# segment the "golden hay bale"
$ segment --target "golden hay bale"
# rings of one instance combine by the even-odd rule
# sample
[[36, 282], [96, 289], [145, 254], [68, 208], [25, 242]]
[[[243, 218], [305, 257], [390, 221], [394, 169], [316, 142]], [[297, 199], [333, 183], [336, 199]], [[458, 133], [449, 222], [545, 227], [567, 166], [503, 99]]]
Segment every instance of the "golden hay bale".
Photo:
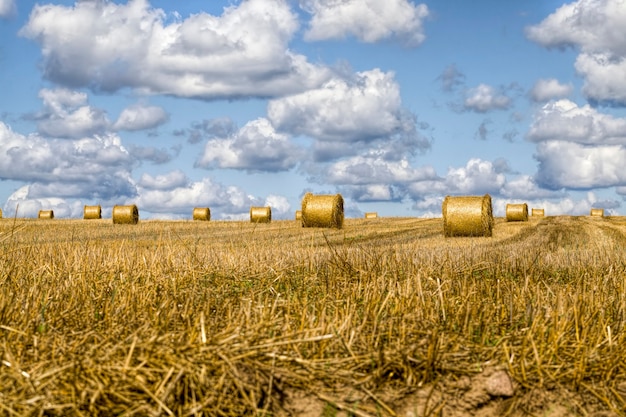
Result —
[[271, 223], [271, 207], [268, 206], [264, 207], [250, 207], [250, 221], [253, 223]]
[[506, 204], [506, 219], [508, 222], [515, 221], [528, 221], [528, 207], [526, 203], [521, 204]]
[[101, 207], [100, 205], [92, 206], [85, 205], [84, 208], [84, 214], [83, 218], [86, 219], [100, 219], [102, 218], [101, 211]]
[[39, 210], [38, 214], [38, 218], [41, 219], [54, 219], [54, 214], [53, 210]]
[[344, 201], [341, 194], [329, 195], [315, 195], [311, 193], [306, 193], [302, 200], [302, 227], [311, 227], [342, 228], [344, 220]]
[[535, 217], [542, 217], [546, 214], [545, 213], [544, 209], [542, 209], [532, 208], [531, 213], [532, 216]]
[[139, 220], [139, 214], [137, 206], [133, 204], [134, 205], [114, 205], [112, 213], [112, 219], [114, 224], [137, 224]]
[[197, 207], [193, 209], [193, 220], [206, 221], [210, 221], [211, 215], [210, 208], [206, 207]]
[[364, 219], [373, 219], [378, 217], [378, 216], [377, 212], [366, 212], [364, 217], [366, 218]]
[[0, 211], [0, 220], [3, 216], [3, 213], [1, 208]]
[[302, 218], [302, 212], [301, 210], [297, 210], [295, 213], [295, 220], [301, 220]]
[[604, 217], [604, 209], [602, 208], [592, 208], [590, 212], [590, 216], [597, 217]]
[[443, 202], [442, 207], [444, 234], [446, 237], [457, 236], [483, 236], [492, 237], [493, 220], [491, 196], [488, 193], [483, 196], [446, 196]]

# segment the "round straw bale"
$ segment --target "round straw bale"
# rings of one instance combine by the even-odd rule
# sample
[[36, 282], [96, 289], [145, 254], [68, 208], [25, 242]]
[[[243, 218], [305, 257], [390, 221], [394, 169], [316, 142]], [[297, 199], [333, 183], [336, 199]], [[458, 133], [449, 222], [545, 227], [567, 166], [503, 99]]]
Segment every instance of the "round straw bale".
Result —
[[493, 219], [491, 197], [488, 193], [483, 196], [446, 196], [443, 202], [442, 207], [444, 230], [445, 237], [458, 236], [481, 236], [492, 237]]
[[302, 218], [302, 212], [301, 210], [297, 210], [295, 213], [295, 220], [301, 220]]
[[365, 215], [365, 219], [373, 219], [378, 217], [378, 216], [377, 212], [366, 212]]
[[315, 195], [311, 193], [306, 193], [302, 200], [302, 227], [311, 227], [342, 228], [344, 220], [344, 201], [341, 194], [329, 195]]
[[271, 207], [268, 206], [264, 207], [254, 207], [254, 206], [250, 208], [250, 219], [252, 223], [271, 223]]
[[1, 208], [0, 211], [0, 220], [3, 216], [3, 213]]
[[193, 220], [206, 221], [210, 221], [211, 215], [210, 208], [206, 207], [197, 207], [193, 209]]
[[114, 205], [112, 213], [112, 219], [114, 224], [137, 224], [139, 220], [139, 214], [137, 206], [133, 204], [134, 205]]
[[597, 217], [604, 217], [604, 209], [602, 208], [592, 208], [590, 212], [590, 216]]
[[521, 204], [506, 204], [506, 219], [508, 222], [515, 221], [528, 221], [528, 207], [526, 203]]
[[101, 207], [102, 206], [98, 205], [93, 206], [85, 205], [84, 208], [84, 214], [83, 218], [86, 219], [100, 219], [102, 218], [101, 211]]
[[53, 210], [39, 210], [38, 214], [38, 218], [41, 219], [54, 219], [54, 214]]
[[532, 208], [531, 213], [532, 216], [537, 217], [542, 217], [546, 214], [545, 213], [544, 209], [534, 208]]

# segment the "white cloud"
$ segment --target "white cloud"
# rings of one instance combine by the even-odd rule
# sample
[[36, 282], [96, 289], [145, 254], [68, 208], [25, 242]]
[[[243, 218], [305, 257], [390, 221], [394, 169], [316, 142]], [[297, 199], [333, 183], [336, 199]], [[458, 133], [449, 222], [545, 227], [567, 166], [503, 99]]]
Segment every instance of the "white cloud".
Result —
[[557, 98], [563, 98], [571, 95], [573, 88], [573, 84], [561, 84], [557, 79], [552, 78], [548, 79], [539, 79], [532, 88], [530, 95], [533, 101], [538, 102], [543, 102]]
[[567, 141], [591, 145], [608, 145], [617, 144], [626, 145], [626, 119], [618, 118], [598, 112], [595, 108], [588, 105], [580, 107], [571, 101], [565, 99], [547, 103], [535, 116], [527, 136], [530, 141], [537, 142], [554, 140]]
[[485, 84], [481, 84], [476, 87], [469, 89], [466, 94], [463, 104], [464, 109], [474, 111], [480, 113], [484, 113], [492, 110], [503, 109], [508, 109], [512, 104], [511, 98], [502, 93], [497, 91], [494, 87]]
[[301, 0], [301, 7], [313, 15], [308, 29], [305, 33], [305, 39], [314, 40], [340, 39], [350, 35], [354, 36], [361, 41], [371, 43], [390, 38], [397, 38], [407, 46], [417, 46], [423, 42], [425, 38], [423, 27], [423, 21], [429, 14], [428, 7], [424, 4], [415, 5], [406, 0], [387, 0], [383, 2], [378, 0]]
[[82, 216], [84, 206], [80, 201], [74, 200], [67, 200], [62, 198], [54, 197], [41, 198], [33, 197], [31, 190], [32, 186], [26, 185], [15, 191], [8, 199], [5, 205], [5, 213], [9, 213], [13, 216], [30, 218], [37, 217], [40, 210], [53, 210], [54, 218], [66, 218]]
[[[143, 186], [139, 185], [138, 189], [139, 195], [133, 201], [145, 211], [155, 213], [173, 213], [191, 216], [193, 207], [210, 207], [212, 218], [228, 219], [233, 218], [245, 218], [249, 213], [250, 206], [262, 204], [260, 200], [247, 194], [240, 188], [233, 186], [226, 186], [209, 178], [205, 178], [201, 180], [175, 186], [173, 180], [170, 188], [162, 188], [156, 187], [149, 181]], [[177, 178], [179, 174], [169, 174], [164, 175], [165, 178]]]
[[445, 182], [450, 193], [459, 194], [484, 194], [486, 193], [497, 194], [504, 185], [506, 181], [505, 175], [497, 170], [493, 163], [489, 161], [482, 160], [478, 158], [472, 158], [467, 163], [465, 167], [455, 168], [450, 168], [447, 173]]
[[154, 176], [146, 173], [143, 173], [137, 185], [147, 190], [171, 190], [177, 188], [185, 187], [190, 182], [183, 171], [179, 170], [175, 170], [166, 174]]
[[88, 96], [84, 93], [62, 88], [56, 89], [44, 89], [40, 90], [39, 95], [43, 102], [45, 111], [37, 116], [38, 122], [38, 130], [42, 135], [60, 138], [79, 138], [104, 132], [111, 124], [108, 120], [104, 111], [92, 107], [88, 105]]
[[535, 179], [529, 175], [521, 175], [505, 183], [500, 192], [502, 196], [510, 198], [525, 199], [556, 198], [560, 198], [564, 196], [562, 192], [544, 189], [539, 187]]
[[301, 160], [302, 150], [290, 141], [289, 136], [276, 132], [268, 120], [263, 117], [249, 122], [232, 135], [224, 138], [215, 138], [208, 141], [202, 154], [196, 163], [197, 167], [210, 168], [225, 168], [242, 169], [250, 171], [281, 171], [291, 169]]
[[560, 48], [577, 47], [581, 50], [576, 62], [576, 68], [585, 79], [583, 91], [590, 100], [612, 102], [626, 106], [626, 33], [623, 29], [626, 25], [626, 9], [623, 0], [578, 0], [560, 7], [540, 23], [525, 29], [528, 38], [548, 48], [555, 47]]
[[291, 206], [287, 198], [283, 196], [277, 195], [268, 195], [265, 201], [265, 206], [271, 207], [272, 217], [274, 219], [286, 217], [290, 212]]
[[586, 146], [581, 144], [562, 141], [541, 142], [537, 147], [535, 157], [539, 162], [539, 167], [537, 175], [537, 181], [540, 185], [550, 189], [568, 188], [573, 189], [588, 189], [599, 187], [621, 186], [626, 184], [626, 172], [623, 167], [626, 160], [626, 148], [618, 145], [600, 146]]
[[5, 18], [10, 16], [14, 14], [16, 10], [15, 0], [0, 0], [0, 18]]
[[164, 123], [168, 120], [168, 114], [163, 108], [156, 106], [149, 106], [141, 104], [137, 104], [124, 109], [121, 113], [118, 119], [112, 127], [117, 130], [136, 131], [154, 128]]
[[288, 44], [298, 29], [297, 15], [291, 11], [286, 0], [249, 0], [225, 8], [221, 17], [203, 13], [193, 14], [184, 20], [176, 19], [167, 25], [164, 10], [151, 8], [147, 0], [130, 0], [125, 5], [106, 1], [82, 1], [70, 7], [59, 5], [35, 5], [27, 23], [20, 31], [21, 35], [35, 40], [42, 46], [43, 68], [46, 78], [62, 85], [88, 87], [95, 90], [114, 91], [127, 87], [146, 93], [154, 93], [207, 99], [249, 97], [271, 97], [303, 91], [318, 86], [331, 75], [328, 69], [310, 64], [303, 55], [296, 54], [288, 49]]
[[422, 181], [428, 179], [436, 178], [436, 174], [433, 168], [428, 166], [417, 169], [413, 168], [407, 160], [391, 161], [370, 155], [371, 156], [357, 156], [341, 160], [334, 163], [326, 170], [325, 182], [341, 185], [348, 185], [406, 184], [417, 181]]
[[423, 150], [430, 147], [430, 142], [416, 133], [416, 118], [402, 106], [399, 88], [393, 73], [385, 73], [378, 69], [374, 70], [356, 73], [349, 79], [336, 78], [326, 83], [322, 87], [299, 94], [273, 100], [268, 103], [268, 117], [277, 130], [287, 132], [293, 135], [304, 135], [316, 139], [315, 147], [319, 159], [332, 159], [332, 156], [354, 155], [359, 148], [354, 144], [366, 145], [376, 141], [387, 141], [394, 136], [409, 138], [413, 148]]
[[117, 196], [131, 196], [136, 192], [130, 174], [134, 160], [122, 145], [120, 138], [114, 135], [99, 135], [78, 140], [47, 140], [37, 135], [25, 136], [14, 132], [4, 123], [0, 122], [0, 179], [7, 179], [32, 183], [30, 193], [40, 197], [82, 197], [107, 199]]

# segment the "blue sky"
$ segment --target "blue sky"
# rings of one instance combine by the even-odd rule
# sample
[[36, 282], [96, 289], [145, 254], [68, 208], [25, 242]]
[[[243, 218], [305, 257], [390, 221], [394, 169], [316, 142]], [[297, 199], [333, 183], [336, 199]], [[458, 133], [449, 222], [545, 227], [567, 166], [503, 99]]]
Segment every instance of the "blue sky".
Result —
[[587, 214], [592, 207], [603, 207], [609, 214], [625, 215], [626, 183], [626, 0], [529, 1], [291, 0], [200, 1], [130, 0], [52, 1], [0, 0], [0, 203], [6, 216], [35, 217], [39, 209], [53, 209], [57, 218], [80, 218], [85, 204], [100, 204], [108, 216], [114, 204], [137, 204], [142, 218], [190, 218], [193, 207], [210, 207], [214, 219], [246, 219], [251, 205], [271, 205], [273, 218], [292, 218], [305, 192], [343, 194], [348, 217], [361, 217], [364, 212], [377, 211], [382, 216], [440, 216], [444, 196], [492, 194], [496, 215], [503, 215], [505, 204], [523, 202], [546, 209], [546, 215]]

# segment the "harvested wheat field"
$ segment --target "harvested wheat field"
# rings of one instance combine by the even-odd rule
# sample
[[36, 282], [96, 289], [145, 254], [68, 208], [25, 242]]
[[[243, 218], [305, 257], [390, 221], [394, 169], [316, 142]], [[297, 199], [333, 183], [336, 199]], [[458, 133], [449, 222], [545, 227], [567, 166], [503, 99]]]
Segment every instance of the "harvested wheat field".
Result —
[[60, 416], [122, 415], [127, 416], [487, 416], [625, 416], [626, 394], [626, 217], [607, 217], [601, 222], [585, 217], [546, 217], [527, 223], [495, 218], [492, 237], [444, 237], [442, 219], [387, 218], [374, 222], [363, 219], [346, 219], [342, 229], [304, 228], [294, 221], [273, 221], [269, 225], [246, 222], [141, 221], [138, 225], [117, 225], [108, 220], [0, 220], [0, 414], [10, 416], [35, 415]]

